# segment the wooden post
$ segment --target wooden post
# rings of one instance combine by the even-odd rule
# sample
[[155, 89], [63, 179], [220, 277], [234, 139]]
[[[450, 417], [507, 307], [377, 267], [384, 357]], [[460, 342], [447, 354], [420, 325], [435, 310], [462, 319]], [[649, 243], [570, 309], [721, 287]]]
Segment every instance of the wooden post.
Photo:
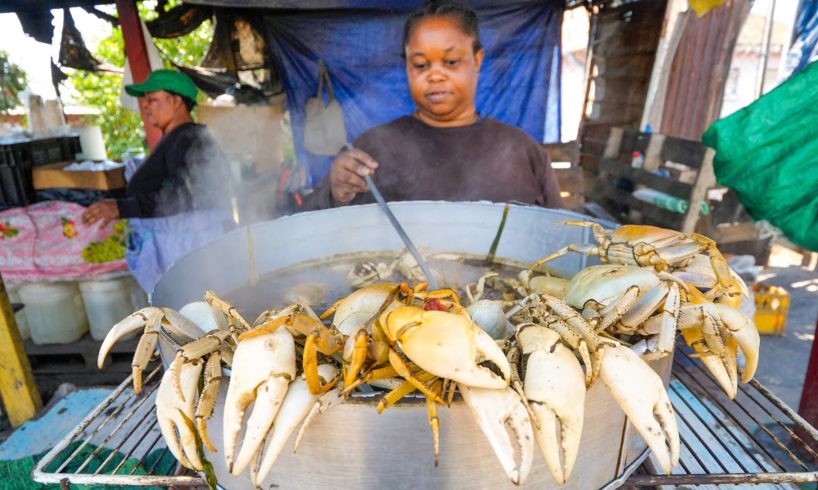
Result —
[[662, 166], [663, 162], [661, 158], [661, 153], [664, 146], [665, 135], [657, 133], [650, 134], [650, 139], [644, 155], [643, 170], [655, 170]]
[[11, 425], [15, 427], [34, 417], [42, 406], [41, 397], [35, 382], [27, 356], [24, 350], [23, 345], [8, 296], [1, 276], [0, 279], [0, 394]]
[[[134, 82], [139, 83], [143, 82], [150, 73], [151, 69], [147, 52], [141, 24], [138, 14], [136, 0], [116, 0], [117, 9], [125, 46], [125, 51]], [[161, 137], [159, 129], [149, 124], [146, 119], [144, 112], [140, 104], [140, 112], [143, 121], [148, 147], [153, 149]]]
[[621, 151], [621, 144], [624, 133], [624, 128], [618, 127], [611, 127], [609, 135], [603, 155], [603, 158], [618, 159]]
[[713, 161], [715, 154], [715, 149], [707, 148], [695, 183], [689, 199], [689, 207], [682, 226], [682, 232], [694, 232], [700, 215], [700, 207], [702, 202], [706, 199], [707, 191], [715, 185], [716, 180], [713, 168]]
[[[799, 414], [814, 427], [818, 427], [818, 338], [813, 340], [810, 358], [807, 368], [803, 387], [799, 407]], [[816, 321], [816, 331], [818, 331], [818, 321]]]

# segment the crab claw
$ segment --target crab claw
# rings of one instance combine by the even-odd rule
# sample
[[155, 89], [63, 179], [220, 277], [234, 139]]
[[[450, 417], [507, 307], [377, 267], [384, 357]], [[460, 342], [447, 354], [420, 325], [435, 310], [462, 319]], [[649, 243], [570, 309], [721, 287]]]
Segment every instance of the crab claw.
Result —
[[668, 474], [679, 461], [680, 442], [676, 418], [662, 380], [656, 372], [635, 353], [625, 346], [605, 346], [601, 366], [600, 377], [610, 393], [625, 413], [630, 421], [651, 449], [664, 472]]
[[[458, 388], [510, 480], [516, 485], [521, 485], [526, 479], [531, 468], [533, 456], [533, 437], [531, 421], [527, 411], [520, 397], [512, 388], [494, 389], [473, 388], [458, 383]], [[514, 439], [510, 439], [511, 434]]]
[[[410, 360], [426, 371], [440, 377], [450, 379], [464, 385], [476, 388], [501, 389], [508, 387], [510, 376], [510, 366], [506, 357], [493, 339], [470, 319], [468, 315], [441, 311], [427, 310], [413, 306], [404, 306], [383, 314], [379, 320], [391, 342], [399, 342], [402, 351]], [[487, 362], [492, 364], [501, 375], [485, 365]]]
[[[291, 383], [277, 415], [259, 468], [253, 475], [253, 484], [259, 486], [269, 472], [287, 441], [292, 433], [314, 406], [319, 396], [310, 393], [306, 381], [303, 376]], [[323, 383], [329, 383], [337, 376], [338, 370], [334, 366], [327, 364], [318, 365], [318, 371]], [[257, 454], [261, 458], [261, 450]]]
[[[148, 350], [148, 356], [152, 353], [156, 343], [156, 333], [158, 333], [158, 322], [156, 317], [164, 313], [160, 308], [148, 307], [137, 311], [126, 317], [111, 328], [102, 343], [98, 355], [97, 364], [99, 369], [103, 368], [105, 359], [111, 349], [121, 338], [143, 329], [150, 324], [154, 322], [157, 328], [153, 335], [148, 334], [152, 332], [145, 331], [146, 338], [140, 339], [139, 347], [137, 349], [137, 354], [144, 350]], [[143, 346], [143, 339], [145, 343]]]
[[158, 388], [155, 402], [156, 408], [156, 414], [160, 430], [170, 451], [183, 466], [195, 470], [203, 470], [203, 465], [198, 453], [196, 434], [194, 423], [194, 404], [200, 376], [204, 362], [200, 360], [185, 364], [181, 369], [181, 386], [186, 396], [184, 402], [179, 398], [176, 392], [171, 371], [165, 372]]
[[[223, 428], [224, 436], [225, 458], [228, 470], [235, 475], [239, 475], [251, 461], [261, 446], [273, 422], [285, 396], [291, 380], [295, 379], [296, 367], [295, 347], [292, 335], [286, 328], [279, 328], [272, 332], [257, 330], [250, 331], [242, 335], [234, 354], [230, 382], [225, 402]], [[246, 409], [251, 402], [255, 402], [253, 411], [248, 419], [245, 437], [238, 455], [234, 460], [235, 452]]]
[[752, 320], [744, 315], [739, 310], [723, 304], [714, 304], [723, 324], [727, 327], [743, 353], [745, 358], [745, 365], [741, 377], [741, 381], [745, 383], [752, 379], [757, 368], [758, 362], [760, 343], [759, 333]]
[[520, 328], [517, 335], [523, 354], [528, 356], [525, 370], [524, 389], [534, 420], [534, 434], [548, 468], [556, 483], [562, 485], [569, 478], [578, 453], [584, 419], [585, 389], [585, 376], [581, 366], [575, 355], [562, 344], [559, 334], [545, 327], [530, 324]]

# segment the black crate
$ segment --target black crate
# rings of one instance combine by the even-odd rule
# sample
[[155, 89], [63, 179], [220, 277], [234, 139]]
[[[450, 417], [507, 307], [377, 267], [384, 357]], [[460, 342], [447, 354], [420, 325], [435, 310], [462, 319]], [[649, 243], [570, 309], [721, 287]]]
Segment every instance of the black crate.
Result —
[[74, 160], [76, 155], [80, 150], [79, 137], [75, 136], [60, 137], [33, 139], [28, 142], [27, 154], [26, 157], [32, 166], [40, 166], [63, 161]]
[[0, 209], [25, 205], [35, 202], [36, 196], [32, 181], [32, 167], [64, 161], [73, 160], [80, 149], [79, 138], [75, 136], [65, 136], [22, 140], [0, 145]]
[[32, 181], [32, 168], [30, 159], [25, 157], [27, 153], [27, 147], [25, 143], [18, 143], [7, 145], [0, 145], [0, 188], [2, 192], [0, 196], [0, 209], [27, 205], [35, 201], [35, 194]]

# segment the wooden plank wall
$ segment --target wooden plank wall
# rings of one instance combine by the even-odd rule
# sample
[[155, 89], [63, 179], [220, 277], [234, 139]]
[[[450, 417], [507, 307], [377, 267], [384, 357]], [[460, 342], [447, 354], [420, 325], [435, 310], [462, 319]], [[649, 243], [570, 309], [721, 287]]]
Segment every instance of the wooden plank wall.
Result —
[[644, 109], [650, 79], [665, 15], [667, 0], [643, 0], [614, 7], [606, 7], [598, 14], [596, 32], [592, 47], [590, 81], [590, 89], [580, 130], [581, 152], [581, 165], [584, 170], [586, 192], [592, 188], [600, 157], [603, 153], [611, 127], [639, 127]]

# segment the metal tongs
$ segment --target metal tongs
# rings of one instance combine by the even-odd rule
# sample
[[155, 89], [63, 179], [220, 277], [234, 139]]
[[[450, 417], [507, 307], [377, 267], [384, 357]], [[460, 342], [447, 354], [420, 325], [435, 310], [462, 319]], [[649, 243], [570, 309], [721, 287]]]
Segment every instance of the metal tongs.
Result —
[[[437, 283], [426, 262], [392, 212], [369, 174], [363, 177], [374, 198], [409, 251], [416, 261], [421, 270], [426, 277], [430, 288], [437, 289]], [[354, 150], [352, 144], [348, 142], [343, 146], [347, 150]]]

